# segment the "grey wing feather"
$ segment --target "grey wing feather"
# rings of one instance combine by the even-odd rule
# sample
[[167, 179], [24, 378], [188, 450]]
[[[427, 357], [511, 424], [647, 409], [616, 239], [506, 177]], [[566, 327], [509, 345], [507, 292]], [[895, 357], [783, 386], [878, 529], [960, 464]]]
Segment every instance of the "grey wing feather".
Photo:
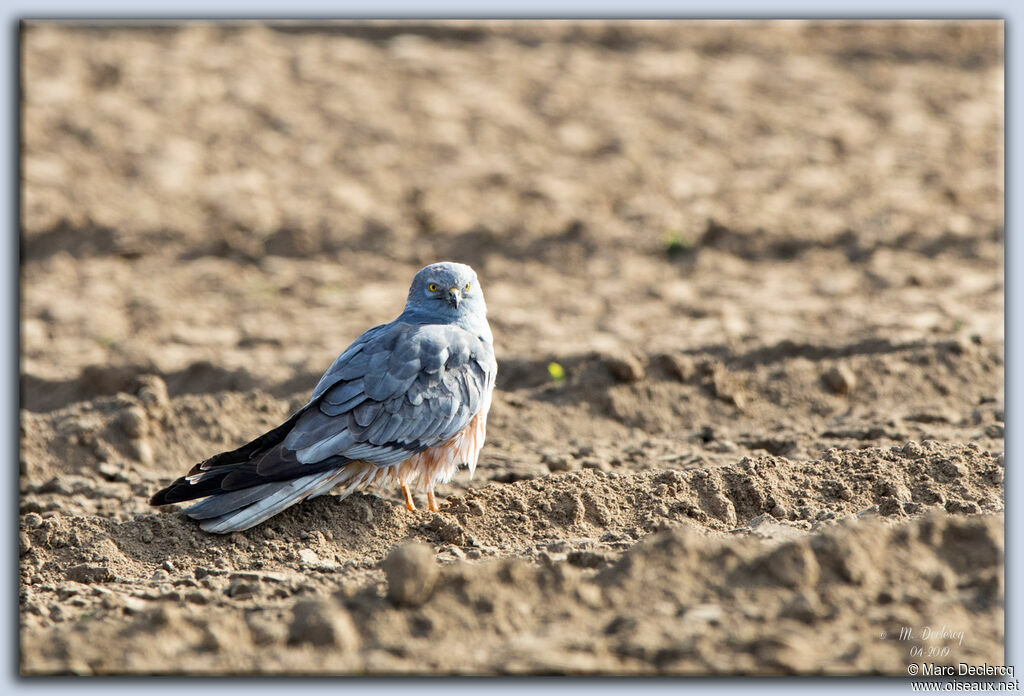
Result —
[[381, 401], [400, 391], [405, 391], [411, 383], [412, 379], [407, 381], [398, 377], [385, 369], [378, 374], [371, 374], [364, 378], [364, 391], [369, 398], [374, 400]]
[[313, 391], [312, 400], [316, 400], [329, 388], [335, 385], [339, 380], [344, 378], [340, 373], [344, 369], [358, 363], [364, 359], [355, 357], [363, 351], [364, 347], [373, 342], [394, 325], [394, 321], [390, 324], [379, 325], [367, 330], [358, 338], [337, 358], [320, 379]]
[[366, 373], [370, 360], [372, 356], [365, 351], [361, 351], [354, 355], [349, 363], [343, 366], [338, 370], [337, 377], [341, 379], [353, 379], [361, 376]]
[[184, 509], [184, 513], [195, 519], [207, 519], [217, 517], [242, 507], [260, 499], [266, 494], [276, 490], [278, 482], [271, 482], [206, 498]]
[[371, 443], [377, 444], [381, 444], [394, 441], [404, 422], [404, 417], [401, 413], [395, 412], [385, 421], [386, 425], [378, 432], [369, 433], [368, 438]]
[[[315, 406], [301, 416], [283, 444], [297, 452], [298, 461], [310, 464], [334, 456], [371, 461], [383, 466], [397, 463], [428, 447], [447, 440], [462, 431], [480, 408], [482, 395], [493, 386], [494, 364], [490, 344], [455, 326], [394, 324], [375, 328], [376, 334], [339, 357], [314, 391]], [[334, 383], [325, 381], [333, 373]]]
[[346, 432], [339, 422], [348, 412], [338, 415], [313, 408], [306, 411], [283, 441], [284, 447], [291, 450], [298, 450], [312, 445], [324, 439]]
[[353, 398], [364, 394], [364, 380], [360, 378], [355, 380], [339, 383], [325, 392], [322, 398], [324, 402], [334, 405], [345, 403]]
[[427, 373], [436, 373], [444, 366], [448, 358], [448, 349], [444, 348], [439, 351], [426, 351], [421, 357], [421, 369]]
[[331, 416], [338, 416], [349, 412], [368, 398], [369, 398], [365, 393], [361, 393], [341, 403], [322, 402], [319, 409], [324, 413]]
[[364, 428], [369, 428], [382, 408], [381, 402], [370, 399], [361, 404], [352, 411], [353, 417], [357, 424]]

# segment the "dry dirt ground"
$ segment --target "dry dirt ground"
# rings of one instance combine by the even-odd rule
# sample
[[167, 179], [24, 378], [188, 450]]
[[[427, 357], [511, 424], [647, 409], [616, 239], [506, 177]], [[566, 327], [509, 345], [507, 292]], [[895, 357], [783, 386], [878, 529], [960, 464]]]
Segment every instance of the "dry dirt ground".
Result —
[[[77, 673], [746, 673], [905, 674], [907, 662], [1003, 662], [1003, 69], [1001, 23], [684, 23], [659, 22], [136, 26], [31, 24], [22, 31], [22, 243], [20, 529], [20, 666], [24, 674]], [[480, 467], [447, 485], [444, 511], [407, 513], [392, 490], [309, 501], [243, 534], [208, 536], [173, 509], [152, 510], [146, 498], [196, 461], [249, 440], [302, 405], [321, 371], [360, 331], [396, 316], [414, 270], [439, 258], [471, 263], [480, 273], [496, 338], [500, 378]]]

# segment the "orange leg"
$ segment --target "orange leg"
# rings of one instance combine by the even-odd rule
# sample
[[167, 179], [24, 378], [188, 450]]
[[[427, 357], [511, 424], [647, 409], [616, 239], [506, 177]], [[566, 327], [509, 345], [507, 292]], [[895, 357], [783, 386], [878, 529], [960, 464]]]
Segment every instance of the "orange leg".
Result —
[[430, 511], [435, 512], [440, 512], [439, 508], [434, 495], [433, 488], [427, 490], [428, 507]]
[[411, 492], [406, 485], [402, 482], [401, 486], [407, 510], [410, 511], [415, 511], [416, 509]]

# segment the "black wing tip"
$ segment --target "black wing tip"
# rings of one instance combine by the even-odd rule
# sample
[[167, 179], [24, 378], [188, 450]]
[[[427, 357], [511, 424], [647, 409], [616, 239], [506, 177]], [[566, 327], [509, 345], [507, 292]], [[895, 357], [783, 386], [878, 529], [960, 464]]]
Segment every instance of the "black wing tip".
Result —
[[[234, 450], [222, 452], [193, 465], [187, 474], [156, 493], [149, 500], [149, 504], [154, 507], [206, 497], [219, 491], [221, 484], [226, 477], [240, 466], [248, 462], [255, 456], [281, 443], [296, 421], [306, 409], [301, 408], [283, 423], [246, 444]], [[222, 467], [223, 471], [218, 475], [208, 475], [204, 481], [194, 484], [186, 478]]]
[[167, 495], [170, 489], [171, 488], [165, 488], [152, 495], [148, 500], [149, 505], [154, 507], [166, 505], [171, 503], [167, 499]]
[[183, 476], [154, 494], [149, 500], [149, 504], [154, 507], [189, 501], [194, 499], [206, 497], [219, 491], [219, 480], [208, 480], [200, 483], [194, 484]]
[[187, 485], [187, 481], [183, 478], [181, 478], [152, 495], [149, 500], [149, 505], [156, 507], [175, 503], [188, 498], [183, 498], [174, 494], [180, 491], [183, 483]]

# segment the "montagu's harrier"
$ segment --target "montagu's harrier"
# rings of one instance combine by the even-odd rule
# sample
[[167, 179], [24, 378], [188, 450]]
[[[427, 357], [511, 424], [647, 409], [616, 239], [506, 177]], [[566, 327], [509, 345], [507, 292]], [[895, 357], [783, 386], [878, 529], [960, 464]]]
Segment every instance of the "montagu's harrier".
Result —
[[281, 425], [241, 447], [206, 459], [150, 499], [153, 506], [204, 498], [183, 511], [209, 532], [224, 533], [251, 528], [294, 504], [341, 486], [343, 498], [358, 488], [391, 480], [400, 484], [408, 510], [415, 510], [410, 485], [426, 492], [430, 510], [438, 511], [433, 489], [436, 483], [449, 481], [459, 465], [465, 463], [473, 473], [485, 438], [485, 427], [497, 370], [482, 290], [472, 267], [455, 263], [437, 263], [422, 268], [413, 279], [404, 311], [394, 321], [367, 330], [334, 361], [315, 387], [311, 400]]

